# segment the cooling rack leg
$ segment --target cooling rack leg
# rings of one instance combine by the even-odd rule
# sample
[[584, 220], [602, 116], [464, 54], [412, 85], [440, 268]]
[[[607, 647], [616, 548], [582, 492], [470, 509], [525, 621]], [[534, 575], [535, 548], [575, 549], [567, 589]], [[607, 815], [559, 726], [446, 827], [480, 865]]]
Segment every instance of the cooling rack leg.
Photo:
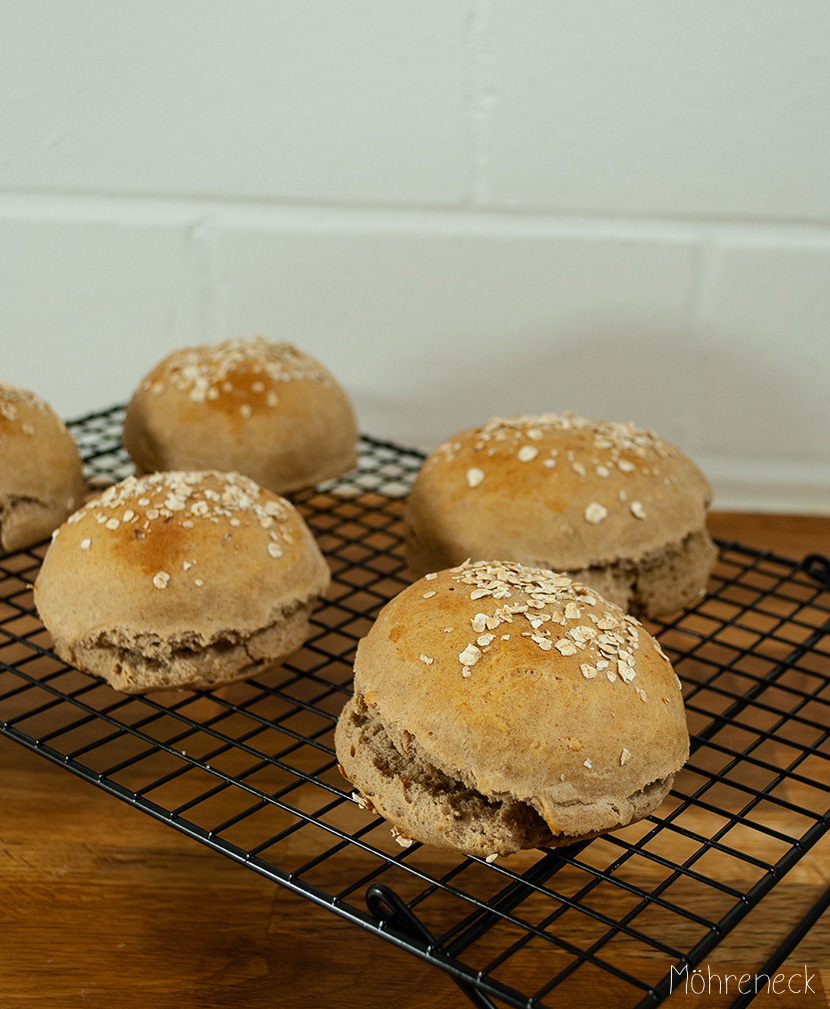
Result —
[[[366, 901], [368, 908], [377, 921], [389, 932], [393, 934], [409, 947], [415, 947], [428, 955], [439, 952], [440, 948], [431, 933], [406, 904], [393, 890], [383, 884], [374, 884], [367, 890]], [[498, 1009], [491, 999], [484, 993], [456, 977], [452, 977], [456, 984], [479, 1009]]]
[[801, 563], [802, 569], [813, 578], [826, 586], [830, 587], [830, 559], [823, 555], [818, 553], [811, 553], [805, 557]]

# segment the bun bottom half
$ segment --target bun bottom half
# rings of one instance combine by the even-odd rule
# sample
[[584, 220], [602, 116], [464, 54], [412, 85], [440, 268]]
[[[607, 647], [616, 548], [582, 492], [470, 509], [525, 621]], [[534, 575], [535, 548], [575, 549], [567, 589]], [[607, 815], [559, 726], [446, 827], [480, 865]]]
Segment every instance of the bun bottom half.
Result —
[[82, 670], [103, 677], [114, 689], [131, 694], [142, 694], [158, 690], [211, 689], [252, 676], [282, 662], [301, 647], [309, 636], [312, 601], [280, 614], [273, 624], [244, 636], [232, 628], [221, 630], [208, 640], [195, 631], [164, 638], [156, 634], [113, 627], [73, 644], [53, 635], [54, 650], [60, 658]]
[[[575, 570], [564, 569], [551, 557], [515, 556], [519, 563], [563, 572], [574, 580], [592, 588], [609, 601], [635, 616], [647, 617], [666, 616], [697, 602], [705, 592], [708, 579], [717, 557], [717, 549], [706, 529], [692, 531], [682, 539], [648, 552], [638, 559], [624, 558]], [[418, 577], [463, 563], [468, 556], [463, 549], [455, 549], [449, 544], [424, 543], [411, 526], [407, 530], [406, 552], [409, 569]]]
[[573, 801], [547, 809], [555, 817], [556, 829], [552, 829], [532, 803], [512, 794], [484, 795], [476, 789], [469, 773], [444, 770], [431, 763], [410, 732], [395, 733], [357, 693], [345, 706], [336, 727], [335, 742], [341, 770], [358, 791], [360, 804], [379, 814], [392, 825], [395, 838], [405, 845], [414, 840], [484, 858], [532, 848], [566, 846], [624, 826], [650, 814], [661, 804], [672, 786], [674, 774], [656, 780], [631, 795], [586, 802]]
[[48, 539], [50, 535], [66, 518], [68, 509], [66, 501], [42, 501], [27, 497], [0, 496], [0, 549], [11, 552], [23, 549]]

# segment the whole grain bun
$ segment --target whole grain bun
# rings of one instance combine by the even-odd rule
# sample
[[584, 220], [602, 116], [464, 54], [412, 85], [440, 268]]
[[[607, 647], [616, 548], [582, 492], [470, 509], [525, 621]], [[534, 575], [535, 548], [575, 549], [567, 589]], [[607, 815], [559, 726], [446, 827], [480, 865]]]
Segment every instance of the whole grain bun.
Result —
[[35, 604], [60, 657], [82, 670], [102, 676], [121, 692], [140, 693], [163, 688], [207, 688], [257, 673], [294, 652], [309, 635], [309, 611], [330, 582], [329, 569], [301, 515], [288, 502], [237, 473], [169, 472], [125, 479], [85, 505], [60, 527], [48, 550], [35, 585]]
[[22, 549], [47, 538], [60, 523], [82, 503], [85, 492], [82, 463], [76, 443], [67, 428], [48, 404], [33, 392], [0, 382], [0, 549], [7, 551]]
[[406, 548], [409, 567], [417, 575], [461, 563], [464, 559], [510, 559], [567, 573], [601, 592], [605, 597], [639, 616], [667, 614], [696, 601], [703, 593], [717, 553], [706, 528], [706, 513], [712, 490], [699, 468], [675, 446], [633, 424], [590, 420], [568, 413], [491, 419], [486, 425], [459, 433], [431, 452], [417, 475], [409, 497], [406, 516]]
[[657, 643], [636, 620], [566, 576], [513, 563], [474, 563], [430, 575], [404, 590], [385, 607], [358, 648], [354, 669], [354, 695], [342, 711], [335, 732], [336, 751], [343, 773], [358, 789], [358, 802], [390, 820], [395, 835], [404, 843], [412, 839], [484, 857], [540, 846], [568, 844], [638, 820], [659, 806], [688, 755], [689, 741], [678, 678]]
[[348, 397], [336, 380], [321, 364], [289, 343], [272, 343], [258, 337], [178, 350], [161, 361], [138, 386], [127, 405], [122, 442], [136, 465], [136, 474], [165, 470], [202, 470], [239, 471], [276, 493], [286, 494], [347, 473], [356, 464], [358, 435], [356, 419]]

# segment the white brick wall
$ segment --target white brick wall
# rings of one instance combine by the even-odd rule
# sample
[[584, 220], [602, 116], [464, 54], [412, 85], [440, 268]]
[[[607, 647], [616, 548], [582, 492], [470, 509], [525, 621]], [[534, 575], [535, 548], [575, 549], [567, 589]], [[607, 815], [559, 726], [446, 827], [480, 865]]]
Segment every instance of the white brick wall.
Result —
[[830, 11], [818, 0], [693, 0], [604, 0], [582, 4], [539, 0], [492, 3], [486, 36], [492, 105], [488, 119], [490, 198], [495, 205], [543, 208], [558, 212], [718, 218], [826, 219], [830, 210], [830, 175], [827, 171], [829, 119], [827, 37]]
[[583, 4], [530, 0], [309, 1], [223, 0], [34, 0], [4, 13], [0, 42], [0, 335], [4, 378], [37, 390], [68, 417], [124, 400], [145, 371], [172, 347], [252, 333], [293, 340], [326, 362], [352, 393], [364, 431], [423, 448], [492, 414], [567, 409], [650, 425], [688, 450], [711, 476], [719, 506], [830, 512], [830, 193], [829, 8], [819, 0], [698, 0], [590, 0]]

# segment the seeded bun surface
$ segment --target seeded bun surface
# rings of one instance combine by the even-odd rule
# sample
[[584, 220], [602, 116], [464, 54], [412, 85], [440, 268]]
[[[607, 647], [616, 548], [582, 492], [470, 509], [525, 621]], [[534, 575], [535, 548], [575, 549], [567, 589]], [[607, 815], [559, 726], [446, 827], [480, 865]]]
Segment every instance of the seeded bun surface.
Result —
[[0, 550], [9, 551], [21, 549], [47, 538], [58, 525], [82, 503], [85, 491], [81, 459], [74, 440], [66, 427], [49, 405], [34, 393], [0, 382]]
[[689, 739], [678, 679], [657, 643], [636, 620], [566, 576], [517, 564], [478, 562], [430, 575], [404, 590], [383, 609], [356, 653], [353, 699], [346, 704], [336, 730], [337, 755], [346, 777], [356, 786], [362, 801], [390, 820], [397, 835], [484, 856], [531, 847], [568, 843], [624, 825], [652, 812], [668, 793], [674, 774], [687, 759]]
[[304, 521], [290, 503], [237, 474], [170, 472], [123, 480], [71, 516], [58, 531], [46, 555], [35, 586], [35, 604], [60, 656], [79, 668], [103, 676], [116, 688], [133, 694], [161, 688], [208, 687], [250, 675], [281, 660], [299, 647], [308, 635], [309, 610], [330, 582], [329, 569]]
[[596, 588], [619, 605], [648, 616], [671, 612], [701, 596], [715, 558], [715, 550], [704, 524], [712, 490], [697, 466], [673, 445], [635, 425], [587, 420], [568, 413], [494, 419], [481, 427], [467, 430], [444, 442], [429, 455], [414, 482], [407, 506], [407, 560], [416, 575], [458, 564], [467, 559], [509, 559], [566, 572]]
[[356, 463], [358, 434], [355, 416], [347, 395], [326, 368], [287, 342], [274, 343], [258, 338], [228, 340], [215, 345], [189, 348], [174, 352], [158, 364], [139, 385], [128, 403], [122, 440], [139, 473], [160, 470], [194, 470], [213, 469], [245, 473], [261, 485], [282, 495], [347, 473]]

